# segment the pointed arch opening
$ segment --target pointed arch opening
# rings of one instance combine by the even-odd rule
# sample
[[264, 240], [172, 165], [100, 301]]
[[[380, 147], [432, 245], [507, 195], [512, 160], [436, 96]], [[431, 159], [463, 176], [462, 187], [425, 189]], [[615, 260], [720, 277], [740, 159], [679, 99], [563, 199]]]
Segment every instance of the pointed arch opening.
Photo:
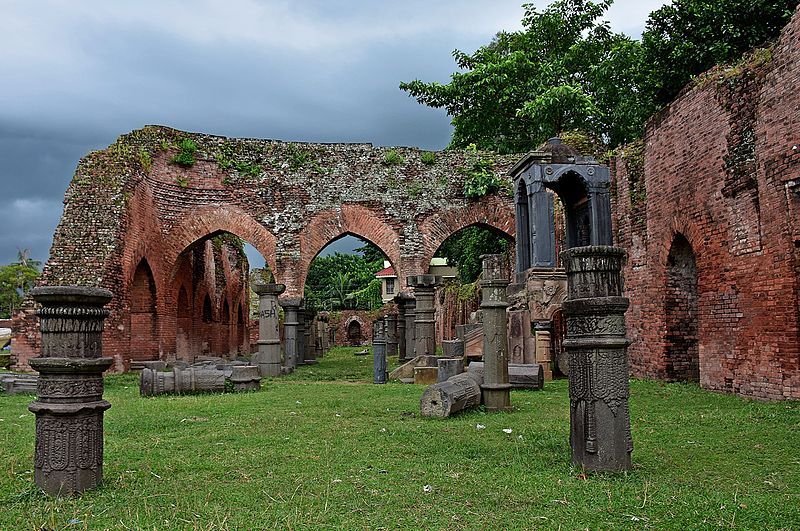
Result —
[[156, 360], [159, 356], [159, 345], [156, 284], [153, 273], [147, 260], [143, 258], [136, 267], [130, 287], [130, 304], [131, 308], [130, 319], [130, 360], [134, 362]]
[[700, 382], [699, 342], [698, 337], [698, 275], [695, 253], [689, 241], [681, 234], [677, 234], [673, 240], [667, 260], [667, 274], [665, 296], [666, 333], [665, 342], [665, 351], [667, 379], [676, 381]]

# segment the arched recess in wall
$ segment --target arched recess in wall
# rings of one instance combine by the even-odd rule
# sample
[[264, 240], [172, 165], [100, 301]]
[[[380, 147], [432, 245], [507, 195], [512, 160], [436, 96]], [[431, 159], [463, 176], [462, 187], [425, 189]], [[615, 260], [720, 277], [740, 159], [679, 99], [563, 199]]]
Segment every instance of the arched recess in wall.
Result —
[[221, 324], [219, 338], [220, 344], [220, 348], [226, 356], [230, 356], [232, 350], [235, 358], [236, 349], [231, 346], [231, 314], [230, 307], [227, 298], [224, 298], [221, 310], [220, 317]]
[[404, 268], [400, 258], [399, 234], [383, 220], [381, 216], [364, 206], [344, 203], [340, 209], [323, 211], [314, 215], [299, 235], [301, 257], [297, 266], [295, 281], [300, 292], [303, 290], [311, 263], [329, 244], [348, 235], [354, 236], [377, 247], [387, 258], [398, 273]]
[[203, 298], [200, 331], [200, 353], [207, 355], [212, 353], [214, 332], [214, 318], [212, 300], [207, 292]]
[[177, 302], [177, 326], [176, 349], [176, 357], [179, 359], [188, 359], [191, 348], [190, 339], [192, 336], [192, 304], [185, 286], [181, 284]]
[[236, 344], [241, 346], [239, 352], [243, 355], [250, 353], [244, 351], [245, 337], [248, 332], [247, 329], [247, 322], [245, 319], [245, 313], [241, 300], [237, 306], [236, 333]]
[[142, 259], [136, 267], [130, 287], [130, 302], [131, 306], [130, 323], [130, 360], [135, 361], [146, 361], [159, 359], [159, 348], [156, 283], [150, 266], [146, 259]]
[[666, 374], [668, 380], [700, 382], [700, 372], [698, 325], [698, 277], [696, 257], [691, 245], [685, 236], [679, 233], [674, 238], [668, 255], [665, 296], [665, 310], [666, 326], [665, 349]]

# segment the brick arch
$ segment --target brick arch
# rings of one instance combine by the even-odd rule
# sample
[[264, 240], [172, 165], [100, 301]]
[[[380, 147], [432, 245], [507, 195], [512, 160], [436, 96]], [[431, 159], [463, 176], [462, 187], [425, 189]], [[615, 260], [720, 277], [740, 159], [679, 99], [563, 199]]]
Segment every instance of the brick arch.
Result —
[[299, 236], [300, 258], [296, 265], [296, 275], [293, 284], [297, 286], [298, 292], [302, 293], [311, 262], [330, 243], [348, 234], [356, 236], [374, 245], [385, 254], [397, 272], [402, 268], [400, 253], [400, 237], [398, 231], [386, 224], [380, 214], [363, 206], [351, 204], [345, 204], [339, 209], [326, 210], [318, 213], [308, 221]]
[[181, 253], [193, 243], [203, 238], [219, 232], [228, 232], [241, 238], [255, 247], [264, 258], [271, 271], [277, 275], [277, 263], [275, 255], [276, 247], [276, 239], [269, 231], [244, 210], [235, 206], [225, 205], [204, 208], [190, 212], [173, 225], [166, 238], [165, 247], [165, 262], [170, 264], [171, 273], [170, 278], [174, 278], [177, 271], [178, 259]]
[[516, 235], [516, 227], [514, 211], [508, 207], [508, 202], [496, 196], [488, 196], [477, 202], [471, 203], [462, 208], [458, 208], [434, 214], [423, 221], [420, 225], [420, 229], [424, 242], [424, 254], [419, 265], [423, 274], [427, 270], [427, 266], [436, 252], [446, 239], [464, 228], [475, 225], [488, 227], [496, 230], [514, 240]]

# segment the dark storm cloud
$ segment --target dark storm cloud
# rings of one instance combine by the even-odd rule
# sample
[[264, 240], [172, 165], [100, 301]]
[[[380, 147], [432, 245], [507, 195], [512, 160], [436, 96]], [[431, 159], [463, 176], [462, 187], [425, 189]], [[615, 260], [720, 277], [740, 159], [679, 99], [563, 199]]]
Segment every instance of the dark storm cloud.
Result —
[[[5, 216], [0, 224], [0, 264], [15, 259], [18, 248], [30, 248], [34, 258], [45, 260], [62, 207], [62, 198], [80, 156], [108, 145], [119, 135], [147, 124], [162, 124], [186, 130], [226, 135], [327, 142], [344, 141], [371, 142], [377, 145], [416, 145], [430, 150], [446, 147], [450, 133], [449, 120], [442, 111], [422, 107], [397, 88], [400, 81], [415, 79], [446, 81], [455, 67], [450, 54], [453, 48], [471, 50], [487, 42], [498, 29], [516, 29], [522, 13], [518, 3], [474, 0], [431, 3], [415, 0], [399, 3], [307, 1], [301, 2], [244, 0], [225, 3], [200, 0], [191, 4], [168, 1], [127, 3], [91, 2], [10, 2], [0, 7], [0, 45], [5, 50], [0, 62], [0, 182]], [[622, 27], [640, 24], [644, 17], [621, 11]], [[630, 1], [626, 3], [641, 11], [641, 3]]]

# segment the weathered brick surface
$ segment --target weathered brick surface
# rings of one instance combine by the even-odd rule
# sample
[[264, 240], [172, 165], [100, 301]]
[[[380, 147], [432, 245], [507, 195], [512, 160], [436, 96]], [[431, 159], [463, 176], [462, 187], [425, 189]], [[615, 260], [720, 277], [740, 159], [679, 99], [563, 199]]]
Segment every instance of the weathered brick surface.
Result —
[[[775, 47], [771, 59], [732, 69], [719, 68], [709, 73], [648, 124], [644, 141], [642, 174], [634, 145], [616, 160], [613, 188], [616, 242], [630, 251], [625, 282], [631, 301], [628, 319], [632, 372], [638, 376], [684, 380], [685, 354], [696, 345], [702, 387], [766, 399], [800, 398], [800, 345], [798, 275], [800, 268], [800, 32], [800, 14], [796, 13]], [[696, 264], [696, 302], [686, 291], [688, 271], [679, 272], [669, 254], [685, 237]]]
[[[471, 166], [470, 155], [460, 151], [437, 152], [434, 165], [423, 164], [419, 149], [394, 148], [403, 160], [396, 164], [387, 163], [388, 148], [376, 148], [367, 144], [305, 144], [253, 139], [234, 139], [182, 132], [163, 127], [149, 126], [123, 136], [107, 149], [89, 154], [81, 160], [65, 197], [65, 208], [41, 282], [46, 285], [69, 284], [109, 287], [115, 293], [104, 337], [106, 353], [116, 358], [115, 370], [123, 370], [131, 358], [168, 357], [239, 349], [249, 343], [247, 283], [228, 251], [209, 250], [208, 237], [227, 231], [257, 247], [280, 283], [288, 285], [284, 297], [301, 296], [310, 262], [329, 241], [353, 233], [379, 246], [402, 277], [425, 273], [431, 256], [446, 237], [469, 224], [484, 224], [514, 236], [513, 199], [502, 194], [475, 201], [463, 197], [464, 173]], [[38, 353], [38, 335], [32, 306], [20, 314], [13, 348], [17, 368], [26, 369], [29, 357]], [[187, 169], [171, 162], [184, 138], [197, 144], [196, 163]], [[496, 174], [505, 176], [516, 157], [495, 157]], [[144, 259], [152, 279], [140, 271], [140, 283], [133, 281]], [[211, 317], [203, 320], [203, 304], [208, 294]], [[155, 312], [141, 308], [151, 308], [154, 288]], [[237, 319], [241, 305], [244, 323]], [[132, 312], [134, 302], [141, 306]]]

